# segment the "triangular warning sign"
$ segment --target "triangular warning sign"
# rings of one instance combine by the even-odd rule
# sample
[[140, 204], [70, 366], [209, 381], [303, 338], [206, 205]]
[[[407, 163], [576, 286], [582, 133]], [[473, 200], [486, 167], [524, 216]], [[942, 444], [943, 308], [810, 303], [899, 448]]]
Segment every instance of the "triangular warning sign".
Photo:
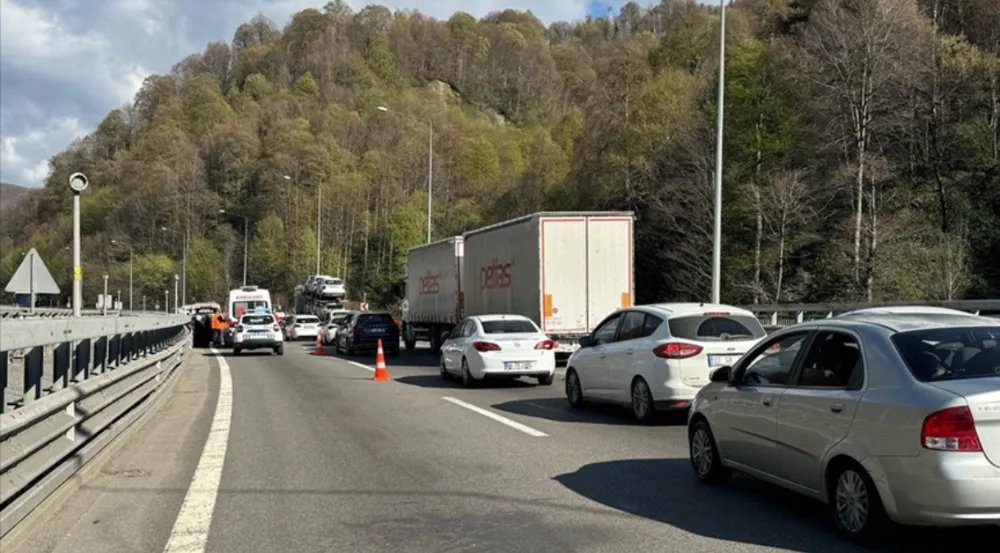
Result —
[[22, 294], [59, 294], [60, 290], [37, 251], [33, 247], [27, 254], [4, 290], [9, 293]]

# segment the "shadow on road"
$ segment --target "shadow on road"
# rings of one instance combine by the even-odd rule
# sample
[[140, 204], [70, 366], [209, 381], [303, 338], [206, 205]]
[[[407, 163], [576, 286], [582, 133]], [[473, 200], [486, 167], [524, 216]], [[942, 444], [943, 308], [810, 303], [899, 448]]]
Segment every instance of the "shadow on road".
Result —
[[[440, 375], [436, 373], [432, 375], [415, 375], [399, 377], [394, 379], [397, 382], [424, 388], [439, 389], [456, 389], [463, 388], [460, 382], [454, 379], [446, 380], [442, 379]], [[519, 380], [485, 380], [478, 383], [474, 389], [524, 389], [537, 387], [536, 383]], [[387, 366], [391, 369], [391, 364]]]
[[[571, 408], [565, 398], [555, 398], [551, 397], [509, 401], [492, 405], [492, 408], [508, 413], [558, 422], [617, 425], [622, 426], [635, 426], [639, 424], [630, 420], [627, 412], [620, 407], [603, 405], [589, 406], [585, 409], [576, 410]], [[661, 422], [666, 419], [662, 417], [656, 421]]]
[[[555, 480], [574, 492], [596, 502], [630, 514], [661, 522], [700, 536], [805, 553], [827, 553], [865, 551], [841, 539], [835, 532], [823, 505], [749, 477], [735, 476], [729, 484], [722, 486], [702, 485], [695, 480], [688, 459], [634, 459], [588, 464], [575, 472], [556, 476]], [[940, 553], [977, 537], [985, 544], [996, 539], [998, 531], [992, 528], [981, 528], [945, 530], [905, 527], [890, 528], [884, 545], [874, 550], [884, 553]]]

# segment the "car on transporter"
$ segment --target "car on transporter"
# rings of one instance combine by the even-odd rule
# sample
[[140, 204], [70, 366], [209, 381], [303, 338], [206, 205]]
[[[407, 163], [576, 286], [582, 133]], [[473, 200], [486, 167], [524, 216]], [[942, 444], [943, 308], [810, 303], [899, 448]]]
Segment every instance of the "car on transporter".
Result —
[[692, 468], [698, 480], [708, 483], [723, 483], [732, 471], [739, 471], [826, 503], [838, 532], [855, 542], [878, 540], [885, 522], [929, 526], [1000, 525], [1000, 324], [995, 319], [931, 307], [905, 307], [888, 309], [868, 309], [781, 329], [754, 346], [737, 363], [714, 370], [710, 384], [700, 391], [689, 414], [688, 432]]

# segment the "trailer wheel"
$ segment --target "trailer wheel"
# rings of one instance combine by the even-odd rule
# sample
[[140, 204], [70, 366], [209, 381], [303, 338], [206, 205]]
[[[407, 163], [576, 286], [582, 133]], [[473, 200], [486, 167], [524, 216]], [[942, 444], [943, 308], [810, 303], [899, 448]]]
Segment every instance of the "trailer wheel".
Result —
[[415, 332], [412, 327], [408, 324], [404, 323], [403, 328], [404, 340], [404, 344], [407, 351], [413, 351], [416, 346]]

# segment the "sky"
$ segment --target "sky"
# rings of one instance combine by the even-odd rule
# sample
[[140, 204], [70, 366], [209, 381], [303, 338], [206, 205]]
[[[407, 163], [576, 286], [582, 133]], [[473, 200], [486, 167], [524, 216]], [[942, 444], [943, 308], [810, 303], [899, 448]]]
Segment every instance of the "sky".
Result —
[[[220, 40], [229, 42], [237, 26], [259, 12], [283, 27], [294, 13], [308, 7], [321, 8], [326, 0], [0, 0], [0, 181], [32, 187], [41, 187], [48, 173], [48, 159], [65, 148], [75, 139], [89, 134], [111, 110], [131, 101], [146, 75], [169, 72], [171, 67], [188, 55], [201, 52], [209, 41]], [[529, 9], [546, 24], [553, 21], [582, 19], [588, 14], [605, 15], [609, 6], [616, 11], [626, 0], [371, 0], [347, 0], [356, 10], [370, 3], [379, 3], [394, 9], [407, 8], [445, 19], [460, 8], [478, 17], [503, 8]]]

